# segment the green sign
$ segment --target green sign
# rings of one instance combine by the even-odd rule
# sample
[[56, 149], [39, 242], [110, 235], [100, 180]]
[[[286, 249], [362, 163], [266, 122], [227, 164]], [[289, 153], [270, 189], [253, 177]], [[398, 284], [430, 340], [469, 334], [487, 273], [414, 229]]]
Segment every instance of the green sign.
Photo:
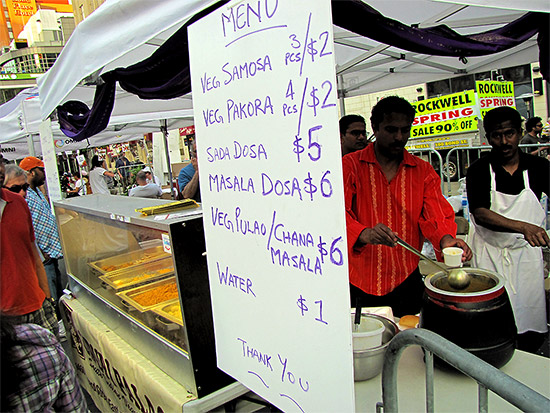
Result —
[[514, 89], [513, 82], [509, 81], [502, 82], [498, 81], [476, 81], [476, 91], [478, 96], [482, 119], [488, 111], [496, 107], [505, 106], [515, 107]]
[[416, 110], [416, 115], [412, 127], [410, 136], [414, 139], [429, 136], [441, 135], [453, 133], [465, 132], [477, 130], [477, 123], [475, 113], [475, 108], [476, 104], [474, 90], [470, 90], [462, 92], [420, 101], [412, 103]]
[[34, 79], [41, 75], [39, 74], [19, 73], [2, 73], [4, 74], [0, 74], [0, 81], [15, 80], [19, 80]]

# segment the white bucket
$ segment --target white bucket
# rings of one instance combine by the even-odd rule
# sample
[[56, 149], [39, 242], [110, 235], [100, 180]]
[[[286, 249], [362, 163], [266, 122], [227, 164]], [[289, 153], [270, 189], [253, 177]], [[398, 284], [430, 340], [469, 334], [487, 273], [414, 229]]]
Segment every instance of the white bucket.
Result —
[[384, 324], [376, 318], [366, 315], [362, 315], [359, 326], [355, 330], [354, 316], [352, 316], [353, 350], [364, 350], [380, 346], [382, 343], [382, 335], [385, 329]]

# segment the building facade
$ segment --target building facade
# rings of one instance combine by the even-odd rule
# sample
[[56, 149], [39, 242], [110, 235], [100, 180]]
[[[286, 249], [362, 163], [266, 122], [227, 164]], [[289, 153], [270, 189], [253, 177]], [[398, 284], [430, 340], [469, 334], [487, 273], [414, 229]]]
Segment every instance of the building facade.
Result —
[[364, 116], [368, 121], [373, 106], [377, 103], [380, 98], [390, 95], [398, 95], [412, 102], [463, 91], [475, 89], [475, 81], [480, 80], [514, 81], [514, 94], [516, 98], [516, 108], [524, 118], [538, 116], [545, 120], [550, 116], [550, 97], [548, 83], [542, 80], [538, 63], [533, 63], [474, 74], [473, 74], [410, 86], [392, 90], [345, 98], [345, 114], [355, 113]]
[[0, 18], [0, 105], [12, 98], [23, 89], [36, 85], [36, 77], [45, 72], [53, 65], [64, 45], [74, 30], [75, 24], [71, 6], [67, 0], [50, 0], [46, 1], [30, 0], [2, 0]]

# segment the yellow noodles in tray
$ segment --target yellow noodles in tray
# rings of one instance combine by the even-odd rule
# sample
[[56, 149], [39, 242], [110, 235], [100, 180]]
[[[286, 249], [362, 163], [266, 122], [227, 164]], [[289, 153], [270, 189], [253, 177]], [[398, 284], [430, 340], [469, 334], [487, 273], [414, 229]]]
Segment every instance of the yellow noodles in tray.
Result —
[[143, 253], [143, 256], [136, 259], [132, 261], [123, 262], [110, 264], [106, 264], [100, 267], [103, 271], [108, 272], [116, 271], [125, 268], [147, 263], [151, 261], [152, 259], [161, 257], [168, 254], [164, 254], [162, 250], [161, 253], [157, 253], [153, 254], [149, 253]]
[[116, 279], [112, 280], [112, 283], [116, 286], [125, 285], [129, 285], [134, 284], [140, 281], [149, 279], [166, 274], [172, 273], [175, 270], [172, 268], [162, 268], [162, 269], [145, 272], [135, 276], [131, 278], [127, 277], [126, 278]]
[[177, 201], [151, 207], [140, 208], [135, 210], [135, 211], [147, 216], [157, 214], [161, 214], [170, 212], [182, 209], [195, 208], [199, 206], [197, 202], [191, 199], [186, 199]]
[[132, 297], [137, 303], [144, 307], [149, 306], [166, 301], [171, 299], [178, 298], [178, 293], [177, 286], [175, 282], [169, 284], [161, 285], [150, 290], [145, 291], [138, 294]]

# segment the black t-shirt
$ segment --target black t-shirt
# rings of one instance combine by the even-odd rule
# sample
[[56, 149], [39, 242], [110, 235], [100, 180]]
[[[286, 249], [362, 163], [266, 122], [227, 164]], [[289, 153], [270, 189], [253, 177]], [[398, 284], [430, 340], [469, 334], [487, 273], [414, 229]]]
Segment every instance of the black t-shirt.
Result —
[[520, 152], [519, 166], [512, 176], [503, 167], [496, 163], [493, 153], [492, 152], [475, 161], [468, 169], [466, 179], [469, 208], [471, 212], [477, 208], [482, 207], [490, 209], [491, 205], [490, 194], [490, 187], [491, 181], [489, 164], [490, 162], [495, 173], [496, 186], [496, 190], [506, 194], [517, 195], [524, 189], [523, 172], [527, 168], [529, 180], [529, 186], [539, 200], [543, 192], [548, 195], [550, 191], [550, 162], [545, 158]]
[[129, 166], [130, 162], [127, 158], [123, 156], [118, 158], [115, 163], [115, 166], [119, 171], [124, 178], [127, 178], [129, 175], [129, 168], [126, 167]]

